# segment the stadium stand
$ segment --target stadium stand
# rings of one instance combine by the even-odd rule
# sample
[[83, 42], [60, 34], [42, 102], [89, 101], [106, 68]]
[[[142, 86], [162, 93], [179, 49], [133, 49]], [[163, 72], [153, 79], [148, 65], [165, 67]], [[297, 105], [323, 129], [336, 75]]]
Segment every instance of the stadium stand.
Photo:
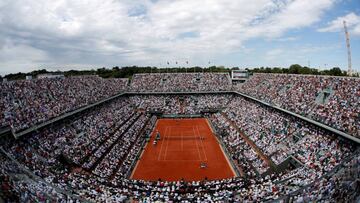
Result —
[[254, 74], [246, 83], [240, 86], [238, 90], [246, 94], [275, 105], [310, 118], [328, 125], [357, 137], [360, 137], [360, 121], [359, 116], [360, 112], [359, 108], [360, 104], [360, 78], [321, 76], [299, 75], [271, 74]]
[[153, 74], [136, 74], [134, 75], [130, 85], [130, 90], [136, 92], [190, 92], [213, 91], [226, 91], [231, 89], [231, 80], [229, 74], [225, 73], [162, 73], [157, 73]]
[[128, 83], [128, 79], [105, 79], [95, 76], [83, 76], [79, 77], [73, 77], [62, 79], [62, 78], [13, 81], [0, 83], [1, 96], [0, 103], [0, 107], [2, 114], [0, 114], [0, 126], [10, 125], [14, 131], [20, 131], [58, 116], [65, 113], [87, 105], [108, 97], [125, 90]]
[[183, 95], [168, 96], [160, 95], [150, 95], [134, 96], [130, 96], [131, 103], [138, 109], [141, 109], [149, 111], [152, 110], [157, 110], [161, 111], [165, 114], [198, 114], [209, 109], [218, 109], [225, 108], [230, 101], [234, 97], [230, 94], [218, 94], [215, 96], [211, 94], [203, 95], [188, 95]]
[[[2, 137], [0, 148], [0, 196], [7, 202], [43, 202], [47, 200], [54, 202], [121, 202], [130, 200], [146, 202], [160, 201], [165, 202], [173, 201], [206, 202], [220, 201], [239, 202], [259, 202], [275, 200], [286, 202], [335, 201], [353, 202], [359, 195], [359, 182], [360, 160], [358, 143], [340, 137], [333, 133], [286, 113], [234, 93], [215, 93], [216, 91], [230, 90], [228, 74], [195, 73], [155, 74], [136, 74], [130, 84], [130, 91], [141, 92], [162, 92], [179, 91], [186, 94], [125, 94], [80, 113], [16, 139], [9, 137]], [[241, 176], [228, 179], [216, 180], [188, 181], [181, 180], [170, 182], [161, 180], [155, 181], [134, 180], [129, 177], [149, 135], [154, 127], [158, 117], [152, 114], [154, 110], [169, 114], [200, 114], [207, 117], [236, 167], [241, 171]], [[49, 80], [20, 81], [1, 84], [4, 97], [0, 103], [3, 111], [1, 124], [9, 123], [17, 130], [21, 130], [54, 117], [111, 96], [121, 91], [125, 91], [128, 80], [104, 79], [92, 76]], [[322, 114], [320, 108], [333, 108], [348, 107], [339, 112], [341, 118], [336, 127], [350, 133], [358, 130], [357, 120], [349, 114], [359, 112], [359, 99], [355, 98], [359, 90], [358, 80], [354, 79], [311, 76], [297, 76], [256, 74], [240, 87], [240, 91], [260, 99], [276, 104], [300, 114], [310, 115], [314, 119], [325, 119], [329, 125], [333, 123]], [[212, 92], [205, 94], [187, 94], [187, 92], [206, 91]], [[314, 90], [309, 86], [306, 82], [313, 84]], [[216, 109], [210, 113], [206, 109]]]

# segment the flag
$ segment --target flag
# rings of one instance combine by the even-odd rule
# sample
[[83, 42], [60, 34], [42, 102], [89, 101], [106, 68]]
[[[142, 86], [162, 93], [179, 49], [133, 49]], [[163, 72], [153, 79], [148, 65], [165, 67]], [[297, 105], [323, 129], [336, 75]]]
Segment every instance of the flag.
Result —
[[169, 62], [166, 63], [169, 65]]

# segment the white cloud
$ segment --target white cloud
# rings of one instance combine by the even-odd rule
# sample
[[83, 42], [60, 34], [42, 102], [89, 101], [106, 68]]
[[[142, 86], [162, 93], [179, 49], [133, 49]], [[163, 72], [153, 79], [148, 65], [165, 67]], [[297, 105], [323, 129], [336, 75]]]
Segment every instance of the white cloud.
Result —
[[7, 42], [1, 45], [0, 64], [1, 64], [0, 71], [0, 75], [3, 75], [8, 72], [20, 72], [26, 69], [27, 71], [32, 70], [40, 66], [47, 58], [46, 52], [34, 48], [26, 45], [20, 44], [14, 44]]
[[[184, 0], [160, 0], [156, 1], [144, 0], [135, 1], [129, 0], [114, 1], [94, 0], [59, 0], [55, 1], [41, 0], [3, 0], [0, 4], [0, 37], [8, 41], [8, 45], [29, 47], [33, 50], [26, 49], [14, 58], [8, 59], [14, 61], [13, 66], [21, 68], [15, 61], [22, 58], [28, 60], [29, 66], [22, 68], [27, 71], [26, 67], [39, 65], [26, 56], [31, 56], [31, 52], [42, 53], [36, 61], [42, 61], [43, 65], [77, 64], [90, 64], [103, 66], [137, 64], [142, 65], [159, 65], [160, 61], [185, 59], [193, 62], [192, 64], [201, 65], [204, 58], [210, 59], [215, 56], [224, 54], [243, 49], [243, 43], [247, 40], [255, 38], [263, 38], [278, 39], [290, 30], [310, 26], [320, 20], [323, 13], [331, 7], [336, 0], [254, 0], [250, 2], [246, 0], [206, 0], [202, 1]], [[185, 33], [194, 33], [194, 37], [178, 37]], [[6, 57], [3, 49], [0, 45], [0, 58]], [[10, 64], [0, 61], [0, 67]], [[13, 70], [7, 69], [8, 73]]]
[[346, 21], [347, 26], [349, 30], [350, 34], [356, 35], [360, 35], [360, 15], [355, 14], [355, 13], [352, 12], [344, 16], [339, 17], [336, 19], [328, 23], [328, 24], [326, 27], [318, 29], [319, 32], [336, 32], [343, 31], [344, 25], [343, 26], [343, 21]]
[[[265, 54], [265, 59], [269, 62], [283, 61], [285, 60], [289, 61], [293, 60], [293, 63], [297, 63], [293, 59], [304, 59], [309, 60], [307, 59], [311, 58], [318, 53], [322, 53], [328, 51], [335, 52], [333, 51], [340, 50], [340, 49], [342, 45], [340, 44], [324, 45], [318, 46], [320, 45], [305, 44], [303, 45], [297, 45], [283, 46], [275, 48], [268, 50]], [[304, 64], [302, 65], [306, 65], [308, 64]]]
[[273, 39], [274, 41], [283, 42], [287, 42], [294, 41], [298, 40], [298, 37], [283, 37], [285, 38], [281, 38]]
[[265, 57], [267, 60], [271, 60], [278, 59], [280, 58], [283, 53], [284, 55], [284, 50], [280, 48], [275, 48], [277, 49], [273, 49], [266, 52]]

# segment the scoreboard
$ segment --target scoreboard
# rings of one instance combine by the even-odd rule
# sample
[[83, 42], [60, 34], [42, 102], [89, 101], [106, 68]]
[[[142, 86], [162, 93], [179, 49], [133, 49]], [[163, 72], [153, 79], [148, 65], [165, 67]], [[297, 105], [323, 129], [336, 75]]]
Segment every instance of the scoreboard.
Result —
[[232, 75], [231, 73], [232, 79], [233, 80], [244, 80], [248, 78], [249, 76], [249, 75], [248, 71], [244, 70], [232, 70]]

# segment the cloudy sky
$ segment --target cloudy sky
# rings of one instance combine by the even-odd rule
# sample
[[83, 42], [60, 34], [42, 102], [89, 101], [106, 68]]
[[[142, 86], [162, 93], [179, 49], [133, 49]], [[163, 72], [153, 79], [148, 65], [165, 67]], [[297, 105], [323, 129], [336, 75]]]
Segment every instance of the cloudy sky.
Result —
[[0, 75], [43, 68], [54, 70], [80, 69], [132, 65], [166, 66], [168, 60], [172, 65], [176, 61], [185, 66], [185, 61], [189, 61], [189, 66], [197, 65], [202, 66], [207, 65], [210, 60], [212, 65], [218, 65], [246, 67], [273, 66], [287, 67], [295, 63], [324, 68], [338, 66], [343, 69], [347, 69], [347, 56], [342, 21], [346, 19], [351, 39], [353, 64], [354, 69], [360, 71], [360, 0], [189, 0], [36, 0], [0, 0]]

